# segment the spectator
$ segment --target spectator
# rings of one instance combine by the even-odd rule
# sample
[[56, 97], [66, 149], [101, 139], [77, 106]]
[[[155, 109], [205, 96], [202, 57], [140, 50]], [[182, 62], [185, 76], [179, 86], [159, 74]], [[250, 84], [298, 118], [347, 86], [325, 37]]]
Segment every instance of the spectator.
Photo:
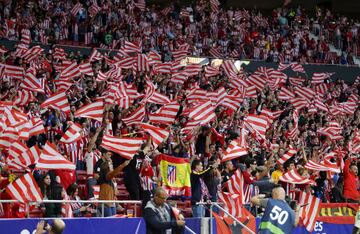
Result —
[[168, 196], [165, 190], [161, 188], [157, 188], [154, 193], [154, 198], [150, 201], [148, 201], [145, 207], [143, 216], [145, 220], [146, 224], [146, 233], [148, 234], [157, 233], [161, 234], [170, 233], [184, 233], [184, 228], [185, 222], [183, 216], [181, 215], [180, 219], [176, 220], [171, 206], [166, 203]]
[[358, 202], [359, 197], [358, 182], [358, 169], [356, 165], [354, 164], [349, 164], [351, 163], [350, 159], [345, 160], [344, 171], [344, 189], [343, 194], [346, 200], [346, 202], [354, 203]]
[[[104, 154], [105, 162], [102, 163], [100, 167], [100, 171], [99, 175], [98, 184], [100, 185], [100, 189], [99, 200], [116, 200], [115, 191], [116, 187], [114, 183], [113, 178], [119, 174], [130, 162], [130, 160], [125, 161], [124, 163], [117, 167], [118, 168], [113, 169], [111, 158], [112, 153], [108, 151], [107, 151], [102, 154]], [[107, 203], [103, 205], [105, 205], [104, 212], [104, 217], [112, 216], [116, 214], [116, 207], [114, 203]]]

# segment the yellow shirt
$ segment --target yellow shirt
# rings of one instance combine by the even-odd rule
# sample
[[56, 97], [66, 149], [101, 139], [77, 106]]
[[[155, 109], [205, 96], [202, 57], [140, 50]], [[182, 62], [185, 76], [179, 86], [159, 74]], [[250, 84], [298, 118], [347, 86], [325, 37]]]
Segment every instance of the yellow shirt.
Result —
[[274, 183], [278, 183], [280, 177], [282, 176], [283, 172], [278, 170], [276, 170], [271, 174], [272, 180], [273, 178]]

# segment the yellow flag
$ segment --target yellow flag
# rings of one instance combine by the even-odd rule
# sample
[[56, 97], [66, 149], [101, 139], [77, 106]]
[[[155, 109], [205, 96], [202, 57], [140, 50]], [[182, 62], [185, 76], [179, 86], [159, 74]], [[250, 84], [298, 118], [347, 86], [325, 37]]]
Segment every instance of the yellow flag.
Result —
[[182, 158], [173, 157], [163, 154], [160, 157], [160, 173], [162, 177], [163, 182], [163, 186], [167, 191], [169, 195], [186, 196], [191, 196], [191, 188], [190, 175], [191, 171], [190, 164], [188, 159]]

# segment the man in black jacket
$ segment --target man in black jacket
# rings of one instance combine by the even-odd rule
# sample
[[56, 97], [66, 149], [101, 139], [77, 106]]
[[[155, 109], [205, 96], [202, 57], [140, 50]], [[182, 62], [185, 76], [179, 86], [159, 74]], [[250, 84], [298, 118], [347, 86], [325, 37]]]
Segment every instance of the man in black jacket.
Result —
[[155, 191], [153, 199], [146, 204], [144, 211], [143, 217], [146, 223], [146, 234], [158, 234], [183, 233], [184, 231], [185, 222], [183, 216], [179, 214], [178, 221], [170, 205], [165, 202], [168, 196], [166, 192], [163, 188], [159, 187]]

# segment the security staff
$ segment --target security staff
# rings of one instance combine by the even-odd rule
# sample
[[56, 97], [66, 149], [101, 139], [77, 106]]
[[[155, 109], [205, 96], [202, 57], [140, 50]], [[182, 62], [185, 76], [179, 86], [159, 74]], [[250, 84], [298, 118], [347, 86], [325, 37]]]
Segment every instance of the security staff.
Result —
[[275, 187], [272, 191], [272, 198], [266, 199], [264, 195], [260, 194], [251, 198], [251, 202], [255, 205], [265, 208], [265, 211], [260, 224], [258, 234], [268, 234], [272, 233], [277, 234], [283, 234], [292, 233], [292, 229], [297, 226], [299, 220], [298, 211], [294, 212], [286, 202], [285, 199], [285, 190], [281, 187]]

